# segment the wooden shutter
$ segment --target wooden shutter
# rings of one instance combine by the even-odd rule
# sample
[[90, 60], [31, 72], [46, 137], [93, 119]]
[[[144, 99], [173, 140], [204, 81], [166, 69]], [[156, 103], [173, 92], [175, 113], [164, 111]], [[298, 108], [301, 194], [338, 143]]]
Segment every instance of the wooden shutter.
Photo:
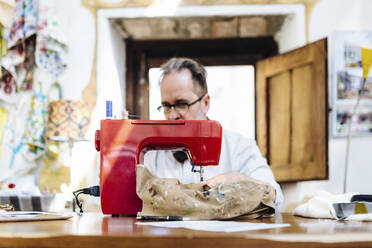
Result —
[[256, 65], [256, 137], [258, 145], [262, 153], [268, 161], [278, 182], [321, 179], [328, 179], [328, 111], [327, 88], [327, 40], [324, 39], [287, 53], [276, 56], [260, 61]]

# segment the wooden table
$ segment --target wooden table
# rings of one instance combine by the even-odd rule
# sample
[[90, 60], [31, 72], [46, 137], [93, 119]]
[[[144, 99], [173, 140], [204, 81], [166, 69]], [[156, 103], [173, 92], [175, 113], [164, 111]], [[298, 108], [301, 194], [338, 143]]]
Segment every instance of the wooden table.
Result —
[[290, 223], [289, 227], [231, 233], [196, 231], [179, 228], [166, 228], [136, 225], [136, 220], [132, 217], [113, 217], [95, 213], [86, 213], [82, 216], [76, 216], [68, 220], [8, 223], [0, 223], [0, 247], [103, 247], [113, 248], [118, 247], [163, 247], [167, 248], [192, 247], [211, 247], [215, 248], [222, 247], [226, 248], [241, 247], [329, 247], [372, 247], [372, 222], [368, 223], [311, 219], [296, 217], [289, 214], [281, 214], [271, 219], [257, 220], [253, 222], [281, 223]]

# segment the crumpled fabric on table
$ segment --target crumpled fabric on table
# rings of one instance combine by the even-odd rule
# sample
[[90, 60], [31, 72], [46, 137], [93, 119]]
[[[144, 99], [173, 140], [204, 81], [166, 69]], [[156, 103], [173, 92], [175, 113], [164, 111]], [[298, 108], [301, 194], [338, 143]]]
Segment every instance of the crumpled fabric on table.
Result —
[[[329, 192], [325, 191], [319, 191], [306, 202], [296, 207], [293, 211], [293, 215], [305, 217], [327, 219], [338, 219], [334, 208], [332, 204], [335, 203], [348, 203], [353, 195], [357, 194], [359, 193], [354, 192], [342, 194], [333, 194]], [[358, 221], [367, 220], [372, 221], [372, 214], [355, 214], [350, 216], [345, 220], [360, 220]]]
[[136, 187], [137, 195], [143, 200], [143, 206], [142, 211], [138, 213], [138, 216], [177, 216], [188, 217], [192, 219], [229, 219], [241, 216], [248, 218], [271, 217], [275, 212], [275, 194], [271, 194], [272, 191], [269, 185], [248, 180], [241, 181], [238, 183], [230, 183], [222, 184], [214, 188], [208, 187], [205, 182], [188, 184], [182, 184], [176, 179], [169, 179], [159, 178], [153, 175], [142, 165], [136, 166]]
[[298, 206], [294, 209], [293, 214], [299, 216], [317, 218], [329, 218], [334, 219], [336, 216], [335, 212], [332, 206], [333, 203], [350, 202], [351, 197], [356, 193], [335, 195], [330, 193], [326, 191], [319, 191], [306, 202]]

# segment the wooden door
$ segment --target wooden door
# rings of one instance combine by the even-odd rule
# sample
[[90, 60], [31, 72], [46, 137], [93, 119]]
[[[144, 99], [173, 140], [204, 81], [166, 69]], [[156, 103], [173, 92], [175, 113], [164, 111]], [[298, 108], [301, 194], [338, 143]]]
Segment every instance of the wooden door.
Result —
[[320, 179], [328, 179], [328, 137], [327, 62], [327, 40], [324, 39], [293, 51], [259, 61], [256, 65], [256, 137], [258, 145], [262, 153], [268, 160], [277, 181], [281, 182]]

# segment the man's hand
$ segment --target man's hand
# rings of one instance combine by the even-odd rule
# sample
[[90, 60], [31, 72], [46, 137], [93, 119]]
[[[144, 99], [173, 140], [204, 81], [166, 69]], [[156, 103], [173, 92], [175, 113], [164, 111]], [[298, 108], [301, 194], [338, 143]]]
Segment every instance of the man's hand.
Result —
[[206, 183], [209, 187], [213, 188], [219, 185], [219, 184], [230, 183], [236, 183], [243, 180], [247, 180], [261, 184], [265, 184], [270, 186], [270, 190], [269, 193], [274, 199], [276, 195], [275, 190], [272, 186], [264, 182], [245, 175], [241, 173], [233, 171], [225, 173], [224, 173], [211, 178], [210, 179], [206, 181]]
[[224, 173], [211, 178], [208, 180], [206, 182], [207, 185], [212, 188], [218, 186], [219, 184], [230, 183], [235, 183], [241, 181], [245, 179], [259, 183], [264, 183], [264, 182], [254, 179], [243, 174], [238, 172], [233, 171], [229, 171], [231, 172]]

